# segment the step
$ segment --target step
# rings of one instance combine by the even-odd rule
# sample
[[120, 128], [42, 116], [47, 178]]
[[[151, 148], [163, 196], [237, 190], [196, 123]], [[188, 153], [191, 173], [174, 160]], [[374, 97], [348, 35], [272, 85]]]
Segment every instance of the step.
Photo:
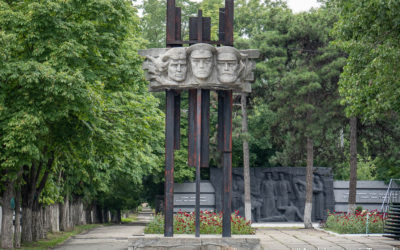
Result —
[[400, 216], [400, 212], [394, 211], [390, 211], [389, 210], [388, 215], [391, 215]]
[[395, 236], [400, 237], [400, 233], [389, 231], [391, 230], [384, 230], [384, 234], [389, 234]]
[[400, 227], [396, 227], [386, 226], [384, 227], [384, 231], [389, 231], [397, 233], [395, 234], [400, 234]]
[[387, 216], [386, 220], [387, 219], [390, 219], [394, 221], [399, 221], [400, 219], [400, 217], [398, 216], [389, 216], [391, 215]]
[[130, 222], [129, 225], [138, 226], [146, 226], [148, 225], [150, 221], [136, 221], [134, 222]]
[[400, 236], [399, 235], [385, 234], [382, 236], [392, 238], [398, 240], [400, 240]]
[[395, 234], [397, 234], [395, 235], [400, 234], [400, 231], [392, 228], [388, 228], [384, 227], [383, 230], [383, 231], [387, 233]]
[[385, 226], [387, 224], [399, 225], [400, 227], [400, 220], [396, 220], [388, 219], [384, 222]]
[[388, 213], [395, 212], [400, 212], [400, 206], [399, 208], [395, 207], [390, 207], [388, 211]]
[[395, 218], [397, 219], [391, 218], [389, 218], [385, 221], [385, 225], [387, 223], [400, 224], [400, 218]]
[[137, 213], [149, 214], [153, 214], [154, 212], [151, 210], [147, 211], [143, 211], [143, 210]]
[[143, 216], [147, 217], [145, 216], [149, 217], [149, 216], [153, 217], [154, 215], [154, 213], [138, 213], [138, 216]]
[[400, 222], [398, 222], [386, 221], [384, 224], [384, 226], [391, 226], [400, 228]]
[[396, 223], [395, 221], [395, 223], [388, 221], [390, 222], [385, 222], [384, 226], [386, 227], [387, 226], [396, 227], [400, 228], [400, 223]]

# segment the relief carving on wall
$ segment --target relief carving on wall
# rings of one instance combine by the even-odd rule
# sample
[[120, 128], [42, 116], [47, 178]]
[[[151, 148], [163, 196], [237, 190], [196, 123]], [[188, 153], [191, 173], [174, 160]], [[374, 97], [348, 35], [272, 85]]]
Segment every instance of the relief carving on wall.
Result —
[[138, 54], [147, 57], [143, 64], [143, 68], [146, 72], [146, 78], [150, 83], [149, 87], [150, 91], [159, 91], [167, 89], [179, 89], [200, 88], [218, 90], [232, 90], [240, 92], [251, 92], [250, 82], [254, 81], [253, 71], [255, 67], [255, 59], [259, 57], [259, 52], [256, 50], [238, 50], [232, 47], [227, 46], [217, 47], [203, 43], [199, 43], [187, 47], [167, 48], [140, 50]]
[[[287, 167], [261, 168], [250, 168], [250, 187], [252, 216], [251, 220], [254, 222], [267, 222], [302, 221], [303, 219], [306, 197], [306, 169], [302, 167]], [[326, 219], [328, 208], [331, 212], [334, 208], [333, 176], [330, 168], [314, 168], [313, 189], [313, 198], [312, 221], [322, 221]], [[232, 168], [232, 210], [238, 210], [240, 215], [244, 217], [244, 206], [245, 202], [244, 195], [244, 180], [242, 168]], [[216, 207], [217, 211], [221, 211], [222, 205], [222, 185], [220, 181], [223, 177], [222, 169], [216, 168], [211, 168], [210, 175], [210, 181], [214, 185], [216, 192]]]

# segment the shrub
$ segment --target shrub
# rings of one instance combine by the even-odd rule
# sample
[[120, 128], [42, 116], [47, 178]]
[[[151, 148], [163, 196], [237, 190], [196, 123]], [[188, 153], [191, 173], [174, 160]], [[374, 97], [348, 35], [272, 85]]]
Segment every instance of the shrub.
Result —
[[342, 234], [365, 234], [366, 232], [367, 215], [369, 215], [368, 224], [368, 233], [383, 233], [384, 219], [385, 221], [383, 214], [379, 214], [376, 209], [371, 211], [366, 210], [360, 211], [356, 210], [355, 214], [335, 213], [329, 213], [326, 223], [325, 228], [328, 230], [336, 232]]
[[[222, 234], [222, 213], [218, 213], [206, 211], [200, 211], [200, 234]], [[195, 213], [178, 212], [174, 217], [174, 234], [195, 234]], [[251, 222], [247, 221], [242, 217], [238, 215], [238, 211], [234, 211], [236, 212], [231, 215], [231, 234], [254, 234], [255, 230], [251, 226]], [[164, 216], [160, 215], [156, 215], [154, 220], [149, 223], [145, 229], [146, 234], [164, 234]]]

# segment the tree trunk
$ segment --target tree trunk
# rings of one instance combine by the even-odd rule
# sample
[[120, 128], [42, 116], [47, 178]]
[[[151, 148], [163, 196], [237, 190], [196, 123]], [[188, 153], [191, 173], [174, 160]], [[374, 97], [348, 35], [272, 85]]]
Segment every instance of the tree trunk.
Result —
[[94, 206], [90, 205], [87, 205], [85, 211], [86, 215], [85, 216], [86, 222], [84, 223], [88, 224], [92, 224], [93, 223], [92, 214], [92, 207]]
[[242, 93], [241, 96], [242, 119], [242, 129], [243, 151], [243, 160], [244, 182], [244, 198], [245, 212], [245, 216], [246, 220], [250, 221], [252, 216], [251, 215], [251, 205], [250, 174], [249, 151], [249, 147], [247, 135], [248, 134], [247, 111], [247, 106], [246, 101], [247, 95], [244, 93]]
[[48, 228], [49, 227], [45, 228], [45, 207], [41, 206], [40, 211], [41, 224], [40, 239], [45, 239], [48, 232], [49, 232]]
[[13, 248], [13, 209], [11, 206], [11, 200], [13, 199], [14, 191], [14, 182], [12, 181], [5, 181], [5, 189], [3, 193], [2, 202], [2, 214], [1, 229], [2, 227], [1, 236], [1, 248], [4, 249], [9, 249]]
[[24, 242], [31, 242], [32, 240], [32, 210], [30, 206], [23, 205], [22, 208], [22, 224], [21, 241]]
[[33, 241], [37, 241], [42, 238], [43, 234], [42, 229], [43, 231], [43, 224], [41, 212], [41, 208], [38, 200], [36, 199], [35, 199], [32, 212], [32, 239]]
[[102, 212], [103, 223], [108, 223], [109, 221], [108, 211], [105, 207], [104, 209], [103, 207]]
[[348, 207], [348, 214], [353, 214], [355, 213], [356, 203], [356, 199], [357, 177], [357, 118], [355, 117], [351, 117], [350, 120], [350, 179], [349, 186]]
[[21, 244], [21, 226], [20, 222], [21, 216], [20, 217], [21, 203], [21, 190], [19, 189], [16, 190], [15, 207], [15, 221], [14, 240], [14, 244], [15, 248], [20, 248]]
[[61, 203], [60, 206], [59, 211], [60, 209], [60, 220], [59, 224], [61, 232], [62, 231], [68, 231], [69, 229], [68, 225], [69, 215], [69, 199], [67, 195], [64, 199], [64, 203]]
[[69, 204], [69, 210], [68, 214], [69, 212], [68, 223], [68, 227], [71, 231], [73, 229], [75, 225], [74, 224], [74, 219], [73, 221], [74, 213], [73, 198], [71, 198]]
[[307, 152], [307, 157], [306, 178], [306, 200], [304, 214], [304, 224], [305, 228], [313, 228], [312, 223], [312, 207], [313, 185], [313, 139], [309, 137], [307, 137], [307, 144], [306, 148]]
[[94, 203], [93, 212], [93, 223], [96, 224], [103, 223], [102, 212], [101, 207], [99, 205], [95, 204]]
[[[40, 197], [41, 192], [45, 186], [46, 183], [49, 176], [54, 159], [54, 152], [51, 152], [52, 157], [51, 157], [45, 162], [41, 161], [37, 163], [33, 162], [31, 166], [24, 165], [23, 168], [24, 171], [23, 178], [25, 182], [24, 186], [22, 188], [22, 205], [23, 211], [22, 222], [22, 231], [21, 238], [22, 242], [30, 242], [34, 240], [40, 239], [43, 234], [42, 229], [42, 217], [40, 214], [40, 207], [38, 202]], [[45, 147], [43, 154], [46, 154], [46, 149]], [[42, 171], [44, 166], [45, 168], [43, 173]], [[31, 227], [35, 227], [34, 229]]]
[[85, 225], [86, 223], [86, 211], [85, 213], [84, 206], [82, 200], [79, 200], [78, 205], [78, 213], [79, 217], [78, 215], [79, 220], [78, 224], [81, 225]]
[[58, 232], [60, 231], [59, 226], [59, 220], [60, 216], [59, 209], [59, 204], [54, 204], [50, 206], [49, 207], [49, 222], [50, 226], [49, 227], [49, 231], [55, 233], [53, 232]]
[[121, 210], [119, 209], [116, 210], [111, 212], [111, 222], [116, 224], [120, 224], [121, 222]]
[[119, 209], [117, 209], [117, 214], [116, 215], [117, 219], [117, 223], [120, 224], [121, 224], [121, 210]]

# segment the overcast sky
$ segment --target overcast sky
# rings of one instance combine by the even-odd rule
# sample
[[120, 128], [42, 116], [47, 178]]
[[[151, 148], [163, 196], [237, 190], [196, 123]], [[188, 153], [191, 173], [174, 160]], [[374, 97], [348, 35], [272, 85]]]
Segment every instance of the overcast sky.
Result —
[[319, 7], [320, 5], [321, 4], [317, 3], [317, 0], [287, 0], [288, 6], [296, 13], [303, 11], [308, 11], [310, 8], [315, 7]]
[[[310, 8], [314, 7], [318, 7], [321, 5], [316, 1], [318, 0], [287, 0], [288, 6], [292, 9], [294, 13], [296, 13], [304, 11], [308, 11]], [[135, 5], [142, 3], [142, 0], [136, 0]], [[141, 16], [142, 11], [139, 10], [139, 16]], [[195, 0], [193, 1], [199, 2], [203, 1], [201, 0]]]

